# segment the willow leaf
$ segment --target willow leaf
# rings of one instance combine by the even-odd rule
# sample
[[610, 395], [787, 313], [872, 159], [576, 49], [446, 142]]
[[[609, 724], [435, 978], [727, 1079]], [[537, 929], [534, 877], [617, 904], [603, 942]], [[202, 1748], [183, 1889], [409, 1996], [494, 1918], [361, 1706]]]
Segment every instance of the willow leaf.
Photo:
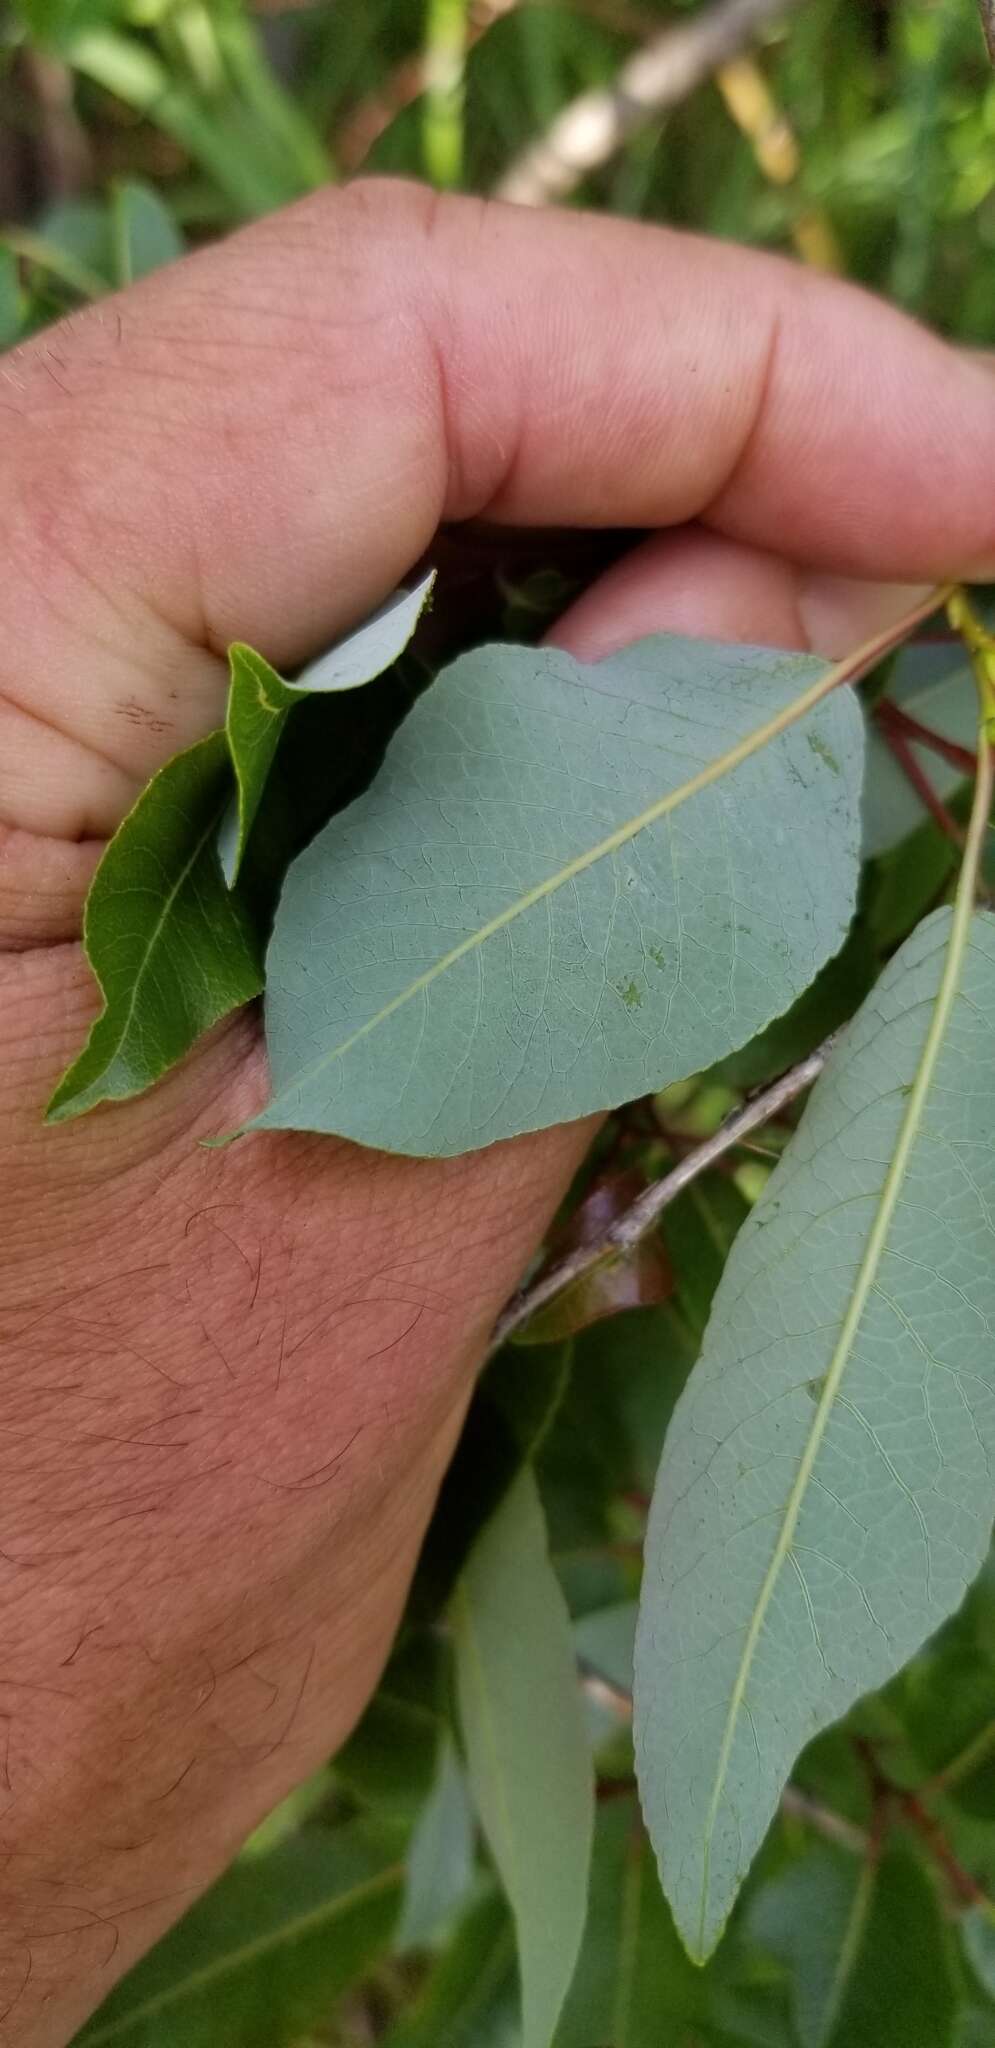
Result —
[[132, 1096], [153, 1083], [190, 1048], [200, 1034], [259, 992], [262, 982], [260, 950], [254, 925], [244, 902], [225, 888], [216, 852], [217, 827], [230, 797], [231, 771], [224, 734], [219, 730], [175, 757], [154, 776], [107, 846], [87, 897], [84, 942], [105, 1003], [86, 1044], [57, 1087], [46, 1112], [50, 1122], [73, 1118], [103, 1101]]
[[409, 1845], [404, 1906], [396, 1936], [396, 1947], [402, 1951], [423, 1945], [450, 1921], [471, 1887], [474, 1873], [475, 1823], [464, 1773], [448, 1726], [441, 1734], [434, 1783], [420, 1814]]
[[617, 1798], [598, 1806], [588, 1920], [577, 1970], [555, 2040], [555, 2048], [591, 2048], [592, 2043], [610, 2043], [612, 2048], [658, 2048], [700, 2040], [711, 2048], [715, 2036], [701, 2028], [712, 2002], [710, 1981], [691, 1965], [681, 1946], [659, 1884], [652, 1853], [633, 1799]]
[[795, 2024], [801, 2048], [949, 2048], [956, 2013], [948, 1936], [942, 1921], [936, 1888], [905, 1846], [894, 1846], [882, 1857], [856, 1858], [827, 1844], [817, 1844], [759, 1892], [749, 1918], [750, 1937], [777, 1956], [790, 1972]]
[[790, 1971], [795, 2024], [801, 2048], [830, 2048], [863, 1945], [879, 1866], [873, 1857], [858, 1858], [827, 1843], [819, 1843], [763, 1887], [753, 1903], [748, 1922], [750, 1939], [771, 1952]]
[[[995, 1059], [995, 918], [971, 911], [973, 873], [953, 909], [935, 912], [907, 940], [839, 1043], [796, 1134], [737, 1239], [717, 1292], [702, 1355], [677, 1406], [661, 1464], [650, 1523], [636, 1662], [637, 1752], [644, 1807], [678, 1925], [695, 1956], [712, 1949], [800, 1748], [861, 1693], [888, 1678], [959, 1603], [986, 1552], [995, 1502]], [[981, 845], [983, 808], [971, 827]]]
[[226, 814], [218, 841], [222, 865], [229, 887], [236, 881], [287, 718], [304, 695], [349, 692], [379, 677], [398, 659], [411, 639], [431, 592], [435, 577], [432, 571], [412, 590], [397, 590], [374, 614], [291, 681], [283, 680], [262, 656], [241, 642], [229, 649], [230, 681], [225, 727], [236, 781], [236, 798]]
[[549, 1560], [544, 1520], [533, 1473], [525, 1467], [473, 1549], [451, 1604], [458, 1694], [471, 1785], [491, 1850], [514, 1914], [522, 1985], [523, 2048], [549, 2048], [576, 1962], [585, 1923], [594, 1811], [594, 1789], [567, 1610]]
[[116, 1988], [77, 2041], [84, 2048], [222, 2048], [290, 2048], [310, 2026], [324, 2022], [336, 1998], [388, 1947], [401, 1901], [404, 1872], [393, 1833], [355, 1821], [337, 1830], [307, 1829], [262, 1857], [239, 1860]]
[[700, 1069], [746, 1041], [790, 1004], [842, 942], [853, 907], [857, 873], [862, 723], [847, 690], [811, 707], [831, 672], [814, 658], [661, 636], [586, 668], [561, 651], [487, 647], [458, 659], [415, 704], [370, 789], [333, 821], [288, 872], [267, 964], [267, 1033], [275, 1096], [253, 1127], [317, 1128], [404, 1153], [445, 1155], [613, 1105]]

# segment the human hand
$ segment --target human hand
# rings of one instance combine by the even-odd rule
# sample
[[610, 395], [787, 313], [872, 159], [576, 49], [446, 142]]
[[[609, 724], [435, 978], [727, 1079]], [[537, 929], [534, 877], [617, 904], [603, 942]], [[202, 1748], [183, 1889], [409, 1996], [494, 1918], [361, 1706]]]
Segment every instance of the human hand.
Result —
[[205, 1153], [197, 1138], [242, 1123], [264, 1099], [265, 1070], [254, 1017], [234, 1019], [148, 1097], [57, 1130], [41, 1126], [42, 1104], [93, 1015], [95, 990], [74, 936], [98, 845], [159, 762], [220, 722], [228, 641], [245, 637], [283, 667], [310, 656], [379, 601], [426, 549], [441, 521], [666, 529], [613, 569], [566, 616], [554, 637], [585, 658], [662, 627], [840, 653], [875, 627], [896, 593], [840, 578], [909, 582], [995, 572], [995, 391], [987, 372], [860, 294], [763, 257], [625, 224], [440, 201], [411, 186], [363, 185], [306, 202], [44, 334], [3, 363], [5, 581], [0, 706], [0, 1865], [0, 2044], [61, 2044], [135, 1958], [216, 1874], [258, 1817], [348, 1734], [385, 1660], [438, 1482], [458, 1434], [483, 1342], [590, 1138], [591, 1124], [547, 1132], [456, 1161], [416, 1162], [284, 1133]]

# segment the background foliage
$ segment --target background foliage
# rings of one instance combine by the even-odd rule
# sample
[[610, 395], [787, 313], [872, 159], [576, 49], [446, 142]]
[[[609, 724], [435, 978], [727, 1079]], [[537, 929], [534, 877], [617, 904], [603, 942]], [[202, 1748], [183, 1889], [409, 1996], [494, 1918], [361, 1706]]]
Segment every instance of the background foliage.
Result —
[[[987, 1567], [961, 1611], [892, 1683], [805, 1750], [715, 1959], [697, 1971], [678, 1942], [634, 1801], [630, 1725], [632, 1638], [649, 1493], [673, 1404], [698, 1349], [731, 1240], [757, 1201], [798, 1111], [791, 1106], [682, 1193], [634, 1262], [599, 1268], [508, 1344], [486, 1373], [430, 1533], [399, 1646], [377, 1696], [345, 1751], [265, 1825], [226, 1878], [114, 1995], [84, 2038], [154, 2048], [322, 2042], [326, 2048], [522, 2048], [516, 1946], [527, 1978], [527, 2048], [548, 2048], [541, 2015], [557, 2008], [574, 1906], [516, 1835], [541, 1809], [583, 1863], [575, 1774], [593, 1760], [598, 1794], [587, 1930], [554, 2041], [559, 2048], [992, 2048], [995, 2017], [995, 1576]], [[635, 0], [379, 0], [249, 8], [230, 0], [18, 0], [0, 19], [0, 339], [3, 346], [200, 241], [362, 165], [490, 191], [578, 94], [610, 83], [634, 49], [699, 9]], [[872, 284], [966, 342], [995, 346], [995, 92], [971, 0], [810, 0], [767, 22], [749, 48], [662, 116], [648, 119], [572, 195], [577, 203], [783, 248]], [[558, 1248], [583, 1238], [712, 1132], [748, 1089], [778, 1073], [854, 1011], [885, 961], [947, 887], [955, 858], [949, 816], [929, 815], [901, 773], [889, 789], [882, 774], [858, 917], [845, 949], [789, 1017], [714, 1072], [614, 1116], [558, 1227]], [[521, 639], [536, 634], [595, 560], [587, 541], [552, 562], [487, 551], [438, 612], [456, 645], [469, 637], [461, 608]], [[509, 1592], [479, 1546], [453, 1606], [447, 1602], [491, 1509], [513, 1522], [504, 1554], [532, 1590], [502, 1631]], [[547, 1695], [576, 1667], [559, 1721], [570, 1737], [538, 1755], [528, 1704], [538, 1643]], [[507, 1753], [481, 1765], [479, 1711], [466, 1677], [472, 1641], [479, 1683], [500, 1698]], [[483, 1849], [464, 1764], [468, 1755], [483, 1817], [496, 1799], [509, 1835], [490, 1827], [497, 1867]], [[946, 730], [925, 677], [905, 671], [899, 699]], [[935, 786], [962, 817], [956, 764], [936, 765]], [[538, 1501], [546, 1515], [556, 1582], [547, 1576]], [[950, 737], [968, 740], [954, 703]]]

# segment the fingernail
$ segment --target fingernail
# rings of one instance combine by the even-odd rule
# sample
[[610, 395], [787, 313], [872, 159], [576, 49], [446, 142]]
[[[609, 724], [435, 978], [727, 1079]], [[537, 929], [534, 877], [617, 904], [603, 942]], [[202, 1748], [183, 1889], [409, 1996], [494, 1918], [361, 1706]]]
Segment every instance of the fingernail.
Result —
[[836, 661], [896, 622], [928, 596], [931, 585], [883, 583], [815, 574], [799, 579], [798, 608], [811, 651]]

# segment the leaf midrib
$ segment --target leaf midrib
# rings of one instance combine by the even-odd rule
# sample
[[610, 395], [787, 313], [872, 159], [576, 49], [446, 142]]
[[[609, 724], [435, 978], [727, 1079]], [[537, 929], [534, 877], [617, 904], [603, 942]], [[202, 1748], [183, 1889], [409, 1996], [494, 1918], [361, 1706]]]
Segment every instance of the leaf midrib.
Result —
[[870, 1854], [861, 1867], [832, 1976], [821, 2024], [820, 2043], [830, 2043], [856, 1962], [872, 1904], [879, 1870], [878, 1859]]
[[982, 800], [987, 776], [980, 776], [955, 904], [943, 972], [891, 1162], [883, 1183], [863, 1254], [770, 1561], [751, 1616], [726, 1719], [705, 1826], [697, 1953], [706, 1955], [711, 1849], [737, 1728], [756, 1651], [773, 1594], [789, 1554], [809, 1482], [849, 1361], [892, 1225], [958, 989], [973, 916], [977, 860], [987, 822], [988, 805]]
[[495, 1723], [491, 1707], [483, 1659], [475, 1632], [473, 1609], [465, 1583], [462, 1579], [457, 1586], [454, 1597], [454, 1611], [460, 1617], [468, 1655], [469, 1675], [478, 1696], [479, 1727], [492, 1764], [492, 1775], [499, 1811], [495, 1816], [503, 1836], [509, 1875], [505, 1882], [516, 1917], [519, 1909], [518, 1860], [515, 1844], [515, 1837]]
[[394, 1863], [375, 1875], [257, 1938], [240, 1948], [203, 1965], [177, 1984], [172, 1984], [106, 2025], [83, 2035], [80, 2048], [98, 2048], [98, 2044], [120, 2037], [168, 2007], [195, 1995], [209, 1984], [250, 1966], [272, 1950], [293, 1943], [315, 1928], [333, 1921], [355, 1907], [401, 1883], [404, 1875], [404, 1863]]
[[850, 662], [831, 667], [787, 706], [674, 790], [667, 792], [590, 848], [528, 890], [480, 928], [462, 940], [336, 1046], [329, 1048], [273, 1096], [257, 1122], [268, 1121], [273, 1111], [317, 1077], [468, 954], [483, 948], [497, 933], [674, 810], [724, 777], [807, 715], [852, 671]]
[[[207, 826], [195, 843], [165, 899], [145, 947], [140, 968], [134, 978], [118, 1032], [102, 1065], [85, 1085], [92, 1088], [107, 1071], [120, 1052], [133, 1019], [141, 990], [153, 955], [161, 939], [163, 929], [179, 893], [185, 885], [212, 834], [216, 830], [225, 805], [220, 799], [213, 809]], [[110, 1017], [112, 999], [102, 978], [100, 984], [105, 1001], [104, 1010], [95, 1025], [100, 1024]], [[62, 1090], [71, 1079], [74, 1068], [67, 1073], [53, 1100], [53, 1107], [61, 1107]], [[93, 950], [90, 931], [84, 926], [84, 937], [88, 956], [93, 960]], [[75, 1067], [87, 1058], [88, 1045], [80, 1055]]]

